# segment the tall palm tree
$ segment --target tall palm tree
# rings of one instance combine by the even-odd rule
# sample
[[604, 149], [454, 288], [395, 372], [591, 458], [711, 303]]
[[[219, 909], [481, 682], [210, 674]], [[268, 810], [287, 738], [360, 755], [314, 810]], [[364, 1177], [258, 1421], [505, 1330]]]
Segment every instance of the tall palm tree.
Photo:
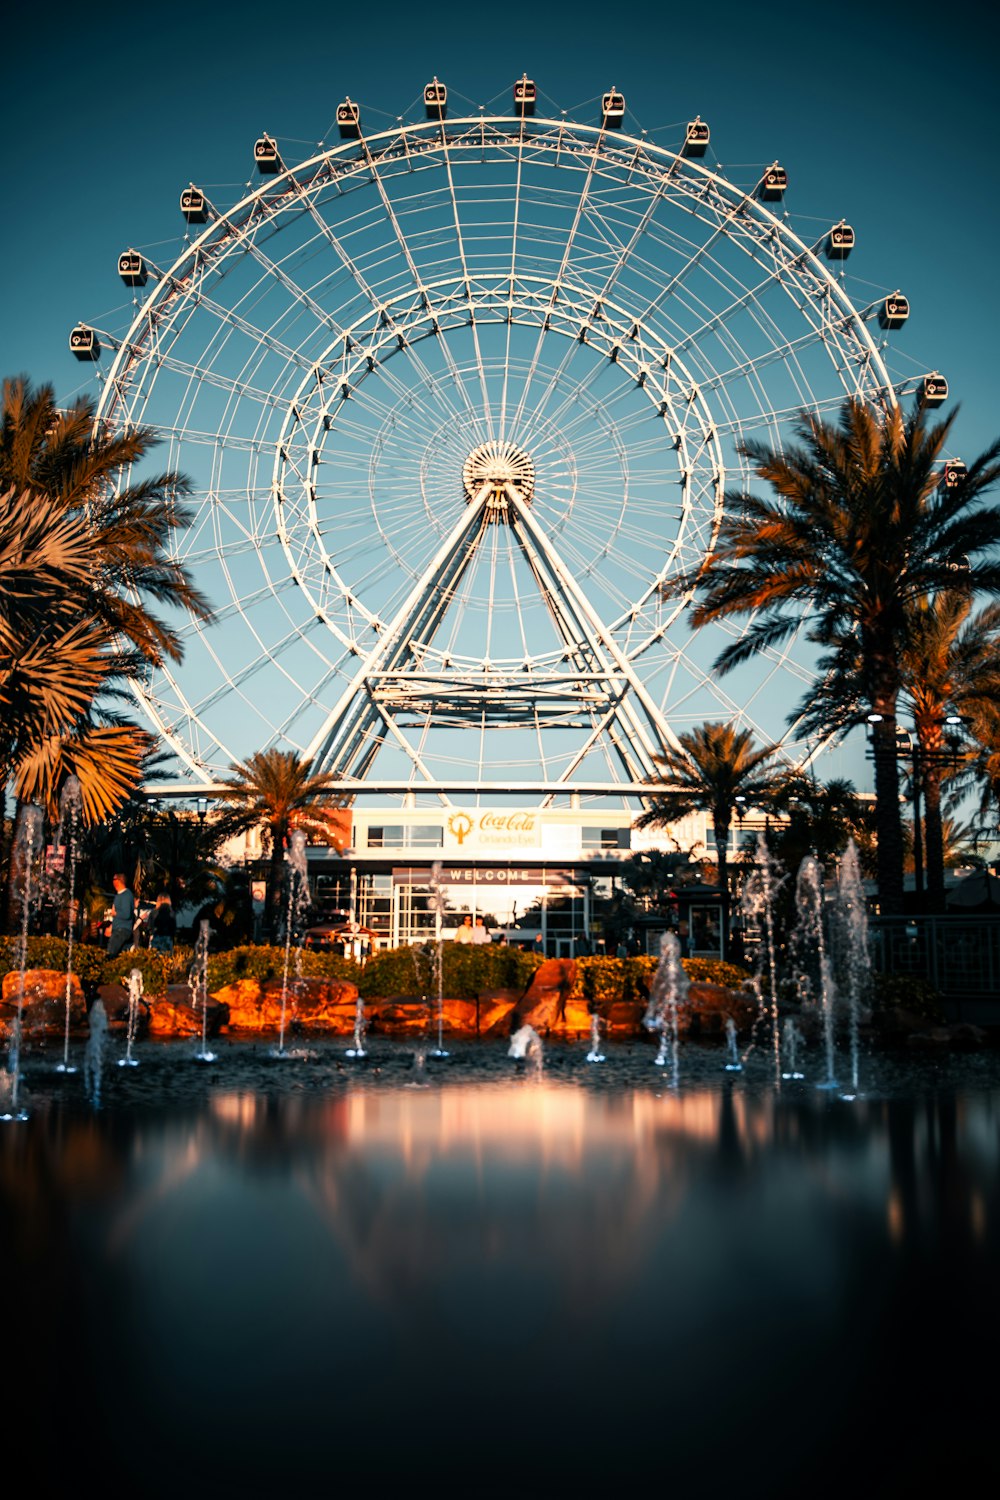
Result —
[[190, 513], [181, 503], [189, 484], [173, 471], [138, 480], [133, 473], [156, 442], [154, 433], [140, 427], [117, 435], [96, 424], [94, 403], [85, 396], [61, 411], [50, 385], [34, 388], [25, 377], [4, 381], [0, 417], [0, 786], [13, 776], [19, 797], [36, 796], [52, 805], [58, 796], [59, 778], [74, 766], [84, 785], [84, 818], [103, 817], [136, 783], [145, 736], [138, 728], [103, 710], [103, 702], [143, 667], [182, 657], [180, 629], [154, 611], [161, 606], [210, 620], [211, 609], [182, 566], [168, 555], [173, 534], [190, 523]]
[[263, 825], [270, 850], [268, 897], [273, 931], [279, 926], [284, 868], [284, 847], [293, 825], [313, 819], [319, 820], [331, 804], [328, 793], [335, 779], [331, 773], [313, 772], [311, 760], [303, 760], [296, 752], [272, 749], [253, 754], [246, 761], [230, 765], [232, 775], [216, 794], [230, 807], [224, 822], [233, 832]]
[[795, 424], [798, 443], [779, 451], [757, 441], [740, 444], [757, 477], [772, 486], [776, 498], [764, 499], [740, 492], [726, 496], [735, 509], [723, 519], [715, 548], [696, 573], [677, 579], [670, 591], [696, 590], [692, 624], [750, 616], [750, 628], [723, 651], [715, 664], [722, 673], [784, 641], [806, 620], [808, 636], [826, 651], [821, 665], [830, 676], [849, 673], [859, 661], [858, 709], [880, 716], [873, 726], [880, 903], [886, 913], [902, 911], [903, 851], [896, 741], [896, 710], [903, 683], [901, 648], [912, 609], [919, 599], [959, 586], [969, 593], [1000, 590], [1000, 510], [984, 501], [984, 493], [1000, 475], [1000, 441], [974, 460], [957, 486], [941, 485], [941, 464], [954, 416], [933, 424], [922, 402], [906, 418], [897, 406], [884, 413], [850, 397], [835, 423], [804, 413]]
[[730, 900], [728, 854], [729, 835], [740, 797], [749, 806], [768, 805], [788, 783], [789, 770], [778, 763], [776, 747], [754, 748], [751, 732], [729, 723], [705, 723], [678, 736], [681, 750], [670, 750], [655, 758], [663, 773], [663, 785], [656, 784], [649, 807], [635, 820], [637, 828], [666, 826], [695, 811], [706, 811], [711, 819], [716, 849], [722, 913], [723, 956], [728, 957], [730, 940], [729, 927]]
[[73, 603], [85, 617], [151, 665], [182, 658], [182, 643], [178, 628], [152, 613], [151, 604], [181, 610], [202, 620], [211, 619], [211, 608], [182, 565], [168, 555], [173, 533], [190, 525], [191, 512], [181, 503], [190, 490], [189, 481], [173, 471], [136, 479], [133, 472], [159, 440], [150, 428], [135, 427], [117, 434], [97, 426], [93, 399], [83, 395], [65, 410], [58, 407], [51, 384], [34, 389], [26, 377], [4, 380], [0, 425], [0, 490], [46, 498], [74, 532], [74, 541], [84, 534], [87, 550], [85, 568], [73, 567], [65, 555], [60, 566]]
[[977, 724], [1000, 702], [1000, 604], [993, 603], [973, 613], [967, 594], [948, 592], [937, 595], [912, 612], [903, 652], [904, 682], [916, 729], [918, 762], [915, 772], [924, 795], [927, 891], [931, 911], [945, 910], [944, 874], [946, 859], [942, 812], [942, 783], [955, 776], [973, 757], [973, 752], [964, 747], [960, 736], [949, 733], [945, 720], [949, 709]]

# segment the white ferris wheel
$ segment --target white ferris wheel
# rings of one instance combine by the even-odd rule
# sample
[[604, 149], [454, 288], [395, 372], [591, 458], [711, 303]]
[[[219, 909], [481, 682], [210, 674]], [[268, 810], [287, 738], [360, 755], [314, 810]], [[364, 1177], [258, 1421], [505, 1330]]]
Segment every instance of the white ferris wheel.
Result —
[[[721, 516], [723, 495], [748, 479], [736, 444], [751, 435], [779, 443], [800, 410], [833, 411], [849, 392], [884, 406], [902, 389], [883, 362], [888, 335], [909, 313], [898, 291], [857, 306], [844, 287], [854, 231], [841, 220], [807, 244], [788, 224], [785, 171], [775, 162], [739, 186], [712, 166], [708, 125], [692, 121], [670, 150], [624, 128], [625, 99], [612, 89], [588, 123], [543, 111], [533, 82], [516, 83], [510, 114], [457, 110], [437, 79], [425, 87], [420, 118], [375, 130], [349, 99], [337, 109], [337, 139], [296, 166], [267, 134], [254, 147], [255, 181], [227, 208], [192, 184], [179, 198], [188, 231], [171, 265], [129, 248], [117, 264], [135, 299], [122, 332], [78, 326], [70, 348], [96, 365], [102, 422], [151, 425], [194, 486], [195, 523], [177, 539], [177, 554], [217, 609], [215, 624], [184, 623], [184, 664], [151, 673], [138, 692], [145, 713], [198, 783], [212, 783], [232, 762], [271, 745], [306, 753], [352, 788], [448, 801], [459, 794], [627, 795], [655, 771], [655, 754], [692, 723], [730, 718], [803, 757], [786, 718], [811, 681], [811, 651], [800, 637], [722, 681], [711, 668], [725, 635], [688, 629], [685, 603], [663, 587], [705, 556]], [[942, 377], [924, 381], [944, 398]]]

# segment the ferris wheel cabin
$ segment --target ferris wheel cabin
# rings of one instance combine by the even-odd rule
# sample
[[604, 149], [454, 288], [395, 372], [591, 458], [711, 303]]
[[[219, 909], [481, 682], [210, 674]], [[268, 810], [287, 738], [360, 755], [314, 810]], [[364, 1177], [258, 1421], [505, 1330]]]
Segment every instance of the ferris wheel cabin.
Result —
[[255, 164], [262, 175], [273, 175], [282, 169], [283, 164], [275, 141], [265, 134], [255, 142], [254, 151], [254, 158]]
[[513, 92], [514, 113], [522, 117], [534, 115], [537, 99], [537, 91], [535, 83], [523, 75], [521, 80], [515, 82]]
[[827, 237], [825, 248], [825, 254], [828, 260], [845, 260], [855, 247], [855, 234], [853, 228], [843, 221], [832, 227]]
[[926, 407], [937, 407], [943, 404], [948, 398], [949, 389], [947, 379], [936, 371], [925, 376], [920, 387], [920, 399]]
[[602, 129], [621, 129], [625, 110], [625, 102], [624, 95], [619, 92], [613, 90], [604, 94], [602, 100], [602, 106], [601, 125]]
[[768, 202], [781, 201], [786, 190], [788, 181], [786, 170], [776, 162], [763, 175], [760, 185], [760, 196], [763, 201]]
[[69, 338], [69, 347], [75, 358], [83, 362], [95, 362], [99, 357], [101, 348], [96, 331], [90, 327], [80, 324], [73, 329]]
[[435, 78], [424, 87], [424, 101], [426, 116], [428, 120], [444, 120], [447, 115], [447, 87]]
[[180, 196], [180, 209], [188, 224], [205, 224], [208, 218], [206, 195], [198, 188], [192, 186], [185, 189]]
[[137, 251], [130, 249], [119, 255], [118, 262], [118, 273], [126, 286], [134, 287], [146, 285], [148, 275], [147, 269], [142, 255]]
[[348, 96], [337, 108], [336, 121], [341, 139], [359, 139], [361, 134], [359, 106], [351, 101]]
[[906, 322], [910, 310], [908, 300], [901, 292], [897, 291], [885, 298], [879, 307], [878, 320], [880, 327], [884, 330], [890, 330], [900, 327]]
[[681, 149], [681, 154], [688, 158], [700, 158], [705, 156], [710, 140], [710, 127], [698, 117], [687, 125], [685, 139]]

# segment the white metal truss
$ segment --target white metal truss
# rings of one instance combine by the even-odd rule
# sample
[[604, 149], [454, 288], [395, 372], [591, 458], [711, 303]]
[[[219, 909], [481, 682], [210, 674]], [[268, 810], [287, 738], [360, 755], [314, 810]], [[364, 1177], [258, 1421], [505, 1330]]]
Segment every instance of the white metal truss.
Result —
[[[616, 645], [554, 547], [530, 514], [530, 497], [523, 483], [486, 478], [400, 609], [351, 680], [306, 752], [315, 765], [342, 778], [364, 778], [370, 769], [383, 735], [392, 735], [405, 750], [422, 781], [435, 782], [406, 733], [407, 720], [434, 721], [459, 727], [488, 718], [506, 724], [543, 718], [590, 730], [585, 746], [560, 781], [569, 785], [579, 763], [600, 737], [607, 736], [627, 782], [640, 782], [656, 774], [655, 755], [678, 742], [626, 656]], [[562, 669], [538, 671], [527, 661], [521, 671], [497, 668], [487, 661], [477, 670], [428, 670], [424, 659], [490, 523], [511, 526], [564, 645]]]
[[[813, 229], [800, 237], [784, 204], [763, 201], [761, 167], [737, 184], [706, 160], [597, 124], [504, 115], [410, 121], [372, 134], [360, 132], [266, 178], [230, 207], [210, 202], [165, 270], [146, 258], [129, 326], [99, 333], [100, 422], [154, 427], [194, 485], [193, 526], [177, 535], [177, 555], [218, 608], [217, 625], [184, 624], [185, 665], [150, 672], [138, 696], [153, 724], [202, 785], [212, 784], [229, 763], [269, 744], [298, 749], [338, 772], [346, 790], [501, 793], [532, 786], [543, 801], [572, 792], [633, 796], [681, 727], [713, 717], [731, 718], [774, 741], [811, 680], [811, 652], [798, 636], [722, 685], [710, 669], [723, 632], [691, 634], [671, 581], [704, 558], [719, 525], [725, 493], [748, 479], [737, 444], [751, 434], [781, 444], [800, 411], [835, 411], [847, 393], [888, 406], [916, 380], [889, 374], [889, 338], [876, 327], [880, 299], [852, 300], [842, 260], [827, 264]], [[475, 471], [475, 454], [522, 462], [505, 477]]]

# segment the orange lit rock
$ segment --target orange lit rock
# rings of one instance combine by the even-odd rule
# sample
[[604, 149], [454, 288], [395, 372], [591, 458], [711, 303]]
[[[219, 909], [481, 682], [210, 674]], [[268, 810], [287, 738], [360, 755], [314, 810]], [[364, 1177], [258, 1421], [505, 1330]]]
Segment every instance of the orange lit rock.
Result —
[[732, 1017], [739, 1032], [744, 1032], [752, 1023], [757, 1011], [757, 1000], [750, 992], [732, 990], [724, 986], [693, 980], [689, 986], [688, 999], [679, 1014], [679, 1030], [681, 1034], [712, 1036], [724, 1034], [726, 1017]]
[[520, 991], [505, 989], [483, 991], [479, 997], [479, 1035], [505, 1034], [507, 1029], [504, 1023], [508, 1022], [520, 996]]
[[[193, 1006], [190, 988], [185, 984], [169, 985], [165, 993], [149, 1004], [149, 1033], [156, 1036], [201, 1037], [203, 1029], [202, 1008]], [[208, 1036], [216, 1036], [229, 1021], [229, 1007], [214, 996], [209, 996], [205, 1029]]]
[[576, 979], [576, 962], [570, 959], [547, 959], [535, 970], [527, 989], [515, 1007], [511, 1020], [513, 1029], [528, 1024], [541, 1035], [547, 1034], [558, 1023], [565, 1025], [567, 1003]]
[[[427, 1000], [416, 998], [372, 1001], [366, 1012], [369, 1030], [390, 1035], [397, 1034], [433, 1036], [436, 1032], [438, 1023], [437, 1000]], [[441, 1019], [442, 1031], [451, 1037], [460, 1036], [473, 1037], [477, 1035], [477, 1004], [476, 1000], [445, 998], [441, 1001]]]
[[290, 978], [286, 990], [282, 980], [270, 980], [261, 985], [256, 980], [241, 980], [215, 993], [213, 999], [228, 1006], [228, 1028], [233, 1031], [280, 1032], [282, 1009], [284, 995], [285, 1025], [309, 1031], [325, 1031], [345, 1035], [353, 1030], [358, 989], [349, 981], [319, 978], [297, 980]]
[[[22, 1010], [22, 1026], [26, 1032], [50, 1032], [62, 1034], [65, 1027], [66, 984], [67, 978], [65, 971], [46, 969], [29, 969], [25, 971]], [[75, 974], [70, 976], [70, 1031], [86, 1031], [86, 1007], [79, 979]], [[5, 975], [2, 982], [2, 1000], [0, 1004], [5, 1022], [12, 1021], [17, 1012], [20, 977], [18, 970]]]

